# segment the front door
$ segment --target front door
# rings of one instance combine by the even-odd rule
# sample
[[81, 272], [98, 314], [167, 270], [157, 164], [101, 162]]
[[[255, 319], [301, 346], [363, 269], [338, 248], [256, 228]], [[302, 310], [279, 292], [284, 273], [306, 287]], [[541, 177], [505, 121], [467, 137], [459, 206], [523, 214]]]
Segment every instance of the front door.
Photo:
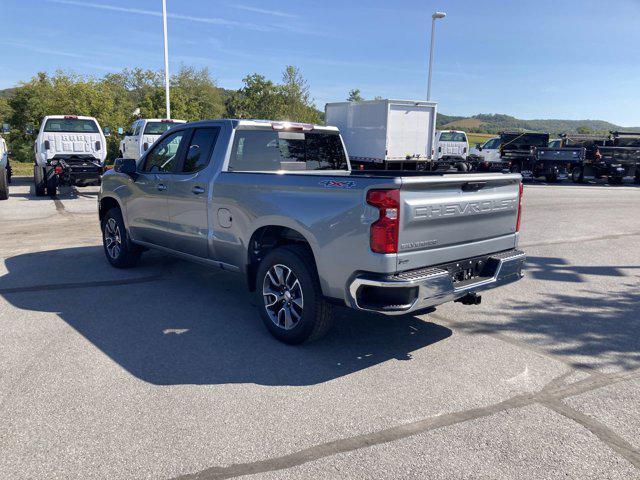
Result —
[[185, 143], [186, 131], [181, 130], [172, 133], [159, 142], [145, 157], [139, 167], [140, 172], [134, 182], [131, 198], [127, 201], [127, 215], [130, 228], [130, 233], [133, 239], [155, 245], [171, 248], [168, 231], [169, 214], [168, 209], [168, 198], [172, 193], [170, 187], [170, 181]]
[[211, 190], [214, 166], [212, 159], [216, 142], [220, 133], [220, 127], [204, 127], [189, 130], [185, 144], [185, 152], [174, 174], [169, 181], [168, 187], [171, 192], [169, 204], [169, 234], [171, 238], [171, 248], [177, 251], [202, 258], [210, 258], [209, 243], [209, 229], [208, 208], [211, 196]]

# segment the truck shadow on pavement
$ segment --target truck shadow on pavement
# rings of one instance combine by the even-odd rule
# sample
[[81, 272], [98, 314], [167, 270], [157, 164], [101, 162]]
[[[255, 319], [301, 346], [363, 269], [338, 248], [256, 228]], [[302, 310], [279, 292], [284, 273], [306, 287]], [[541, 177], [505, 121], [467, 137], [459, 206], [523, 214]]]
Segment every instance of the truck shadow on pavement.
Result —
[[[295, 347], [284, 345], [273, 339], [263, 326], [257, 309], [240, 276], [174, 259], [150, 252], [144, 255], [139, 268], [122, 272], [114, 269], [107, 264], [101, 247], [83, 247], [50, 252], [31, 253], [8, 258], [5, 263], [8, 272], [0, 278], [0, 293], [11, 305], [24, 310], [55, 313], [85, 338], [134, 376], [156, 385], [251, 383], [266, 385], [309, 385], [329, 381], [393, 359], [410, 360], [413, 352], [448, 338], [452, 333], [450, 329], [413, 317], [390, 318], [365, 314], [342, 308], [337, 309], [335, 326], [328, 336], [312, 344]], [[33, 275], [44, 264], [50, 278]]]
[[533, 257], [528, 259], [527, 276], [538, 281], [549, 282], [578, 282], [586, 284], [584, 288], [568, 291], [559, 284], [554, 288], [547, 287], [526, 299], [515, 295], [496, 309], [483, 312], [482, 321], [467, 322], [462, 328], [469, 332], [477, 334], [502, 334], [528, 344], [545, 352], [575, 368], [627, 370], [640, 369], [640, 276], [634, 273], [640, 269], [640, 265], [626, 266], [575, 266], [563, 259], [550, 257]]

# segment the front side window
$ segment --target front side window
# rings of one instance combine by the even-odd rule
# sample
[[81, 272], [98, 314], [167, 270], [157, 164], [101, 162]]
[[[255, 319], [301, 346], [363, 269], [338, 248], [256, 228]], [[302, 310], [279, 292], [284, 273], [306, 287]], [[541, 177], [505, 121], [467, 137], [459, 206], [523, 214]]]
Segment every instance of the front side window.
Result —
[[205, 168], [208, 164], [214, 148], [220, 129], [216, 128], [199, 128], [195, 130], [188, 149], [182, 170], [185, 173], [192, 173], [197, 172]]
[[176, 125], [171, 122], [148, 122], [145, 127], [144, 134], [149, 135], [161, 135], [174, 126]]
[[133, 136], [137, 136], [141, 133], [140, 132], [142, 126], [142, 122], [137, 121], [139, 122], [134, 123], [132, 131], [133, 131]]
[[229, 167], [229, 171], [288, 171], [321, 170], [347, 170], [347, 161], [343, 146], [338, 134], [331, 132], [278, 132], [270, 130], [237, 130], [235, 136]]
[[184, 137], [184, 131], [180, 131], [169, 135], [160, 142], [147, 154], [143, 170], [144, 172], [153, 173], [169, 173], [173, 171], [180, 145]]
[[73, 133], [97, 133], [99, 132], [97, 124], [94, 120], [80, 119], [50, 119], [45, 123], [44, 132], [49, 132], [56, 133], [54, 132]]

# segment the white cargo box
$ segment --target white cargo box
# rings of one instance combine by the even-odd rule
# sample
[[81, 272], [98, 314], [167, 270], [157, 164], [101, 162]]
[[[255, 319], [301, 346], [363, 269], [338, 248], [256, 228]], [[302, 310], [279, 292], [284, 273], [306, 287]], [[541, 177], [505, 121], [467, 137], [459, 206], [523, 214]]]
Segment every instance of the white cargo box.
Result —
[[433, 154], [432, 150], [436, 125], [437, 103], [433, 102], [393, 100], [375, 100], [371, 101], [330, 103], [325, 106], [326, 125], [338, 127], [344, 139], [349, 156], [354, 160], [375, 163], [430, 160]]

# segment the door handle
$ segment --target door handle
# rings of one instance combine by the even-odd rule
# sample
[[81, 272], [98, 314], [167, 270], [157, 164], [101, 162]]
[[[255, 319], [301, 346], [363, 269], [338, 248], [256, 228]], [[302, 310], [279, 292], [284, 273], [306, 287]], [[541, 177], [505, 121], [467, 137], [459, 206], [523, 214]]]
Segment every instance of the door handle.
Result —
[[204, 188], [199, 186], [194, 186], [192, 190], [192, 193], [198, 195], [205, 193], [205, 189]]
[[163, 184], [161, 184], [161, 183], [157, 185], [157, 189], [160, 191], [164, 191], [167, 190], [167, 186]]

